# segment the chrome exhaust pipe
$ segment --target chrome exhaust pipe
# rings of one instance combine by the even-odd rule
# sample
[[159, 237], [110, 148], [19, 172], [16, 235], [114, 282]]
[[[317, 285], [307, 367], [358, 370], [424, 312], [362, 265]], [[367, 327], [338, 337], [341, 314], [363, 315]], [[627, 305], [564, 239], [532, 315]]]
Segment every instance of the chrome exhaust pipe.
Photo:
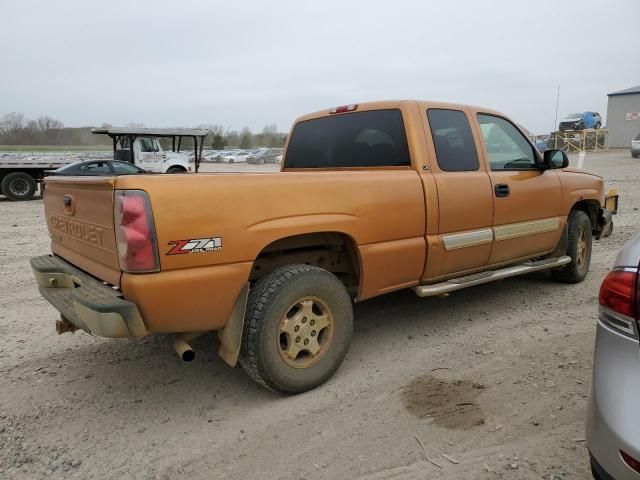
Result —
[[172, 345], [177, 354], [183, 362], [188, 363], [192, 362], [195, 358], [195, 352], [191, 346], [188, 342], [194, 338], [202, 334], [204, 332], [186, 332], [177, 334], [173, 341]]

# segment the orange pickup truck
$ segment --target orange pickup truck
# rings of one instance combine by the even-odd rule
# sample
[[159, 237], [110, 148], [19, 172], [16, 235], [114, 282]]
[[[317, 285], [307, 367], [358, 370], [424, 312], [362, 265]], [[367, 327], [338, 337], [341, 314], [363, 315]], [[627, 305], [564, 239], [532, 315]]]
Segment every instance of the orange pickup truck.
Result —
[[593, 236], [608, 234], [618, 198], [606, 198], [601, 176], [569, 168], [565, 153], [552, 150], [541, 155], [513, 121], [496, 111], [463, 105], [415, 101], [388, 101], [338, 107], [299, 117], [291, 130], [280, 173], [262, 173], [60, 177], [47, 178], [44, 205], [53, 254], [32, 258], [31, 264], [42, 296], [62, 314], [57, 323], [58, 332], [80, 329], [104, 337], [138, 337], [151, 333], [174, 333], [174, 346], [184, 361], [194, 359], [188, 340], [203, 332], [218, 331], [220, 356], [232, 367], [239, 362], [253, 379], [277, 393], [298, 393], [324, 383], [342, 363], [352, 335], [352, 303], [400, 289], [411, 289], [421, 297], [446, 294], [463, 288], [534, 271], [547, 270], [560, 282], [580, 282], [588, 273]]

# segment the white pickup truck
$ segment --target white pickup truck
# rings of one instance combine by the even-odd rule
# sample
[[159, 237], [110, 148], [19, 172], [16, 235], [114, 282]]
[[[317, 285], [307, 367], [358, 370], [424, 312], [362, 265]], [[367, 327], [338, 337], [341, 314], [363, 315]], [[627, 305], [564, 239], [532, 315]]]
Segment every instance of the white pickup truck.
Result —
[[[158, 173], [184, 173], [192, 171], [198, 171], [204, 139], [210, 131], [201, 129], [162, 129], [140, 128], [101, 128], [91, 130], [95, 134], [109, 135], [113, 142], [113, 159], [129, 162], [149, 172]], [[49, 152], [26, 154], [7, 154], [0, 158], [0, 193], [12, 200], [29, 200], [36, 194], [38, 184], [45, 177], [47, 172], [78, 161], [90, 159], [84, 157], [99, 155], [107, 156], [107, 153], [93, 152], [79, 152], [72, 154], [64, 152]], [[181, 149], [184, 137], [191, 139], [194, 152], [190, 155]], [[158, 138], [171, 138], [171, 151], [164, 151]]]

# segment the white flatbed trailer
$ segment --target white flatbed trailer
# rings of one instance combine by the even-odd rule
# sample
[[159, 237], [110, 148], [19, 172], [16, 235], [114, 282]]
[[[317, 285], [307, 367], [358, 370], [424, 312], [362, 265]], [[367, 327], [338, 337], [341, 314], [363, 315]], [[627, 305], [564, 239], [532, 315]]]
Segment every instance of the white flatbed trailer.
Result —
[[111, 157], [111, 152], [107, 151], [87, 152], [27, 152], [17, 151], [15, 152], [0, 152], [0, 193], [12, 200], [30, 200], [36, 193], [39, 185], [47, 172], [84, 159], [107, 159]]

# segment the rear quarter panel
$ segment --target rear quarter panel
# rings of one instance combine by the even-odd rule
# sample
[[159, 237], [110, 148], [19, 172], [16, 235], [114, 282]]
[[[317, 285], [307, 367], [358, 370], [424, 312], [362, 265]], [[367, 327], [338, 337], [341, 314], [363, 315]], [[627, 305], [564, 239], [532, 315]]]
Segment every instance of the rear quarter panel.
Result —
[[[410, 169], [381, 170], [285, 172], [270, 174], [206, 174], [175, 176], [119, 177], [116, 188], [144, 189], [150, 196], [158, 239], [161, 274], [123, 275], [122, 284], [126, 298], [137, 302], [152, 331], [176, 331], [209, 330], [222, 327], [242, 286], [248, 281], [253, 261], [266, 246], [279, 239], [299, 234], [319, 232], [340, 232], [352, 238], [358, 248], [361, 272], [360, 299], [416, 284], [421, 276], [424, 264], [425, 246], [424, 236], [425, 220], [424, 194], [418, 174]], [[218, 251], [179, 255], [168, 255], [174, 241], [220, 236], [223, 247]]]

